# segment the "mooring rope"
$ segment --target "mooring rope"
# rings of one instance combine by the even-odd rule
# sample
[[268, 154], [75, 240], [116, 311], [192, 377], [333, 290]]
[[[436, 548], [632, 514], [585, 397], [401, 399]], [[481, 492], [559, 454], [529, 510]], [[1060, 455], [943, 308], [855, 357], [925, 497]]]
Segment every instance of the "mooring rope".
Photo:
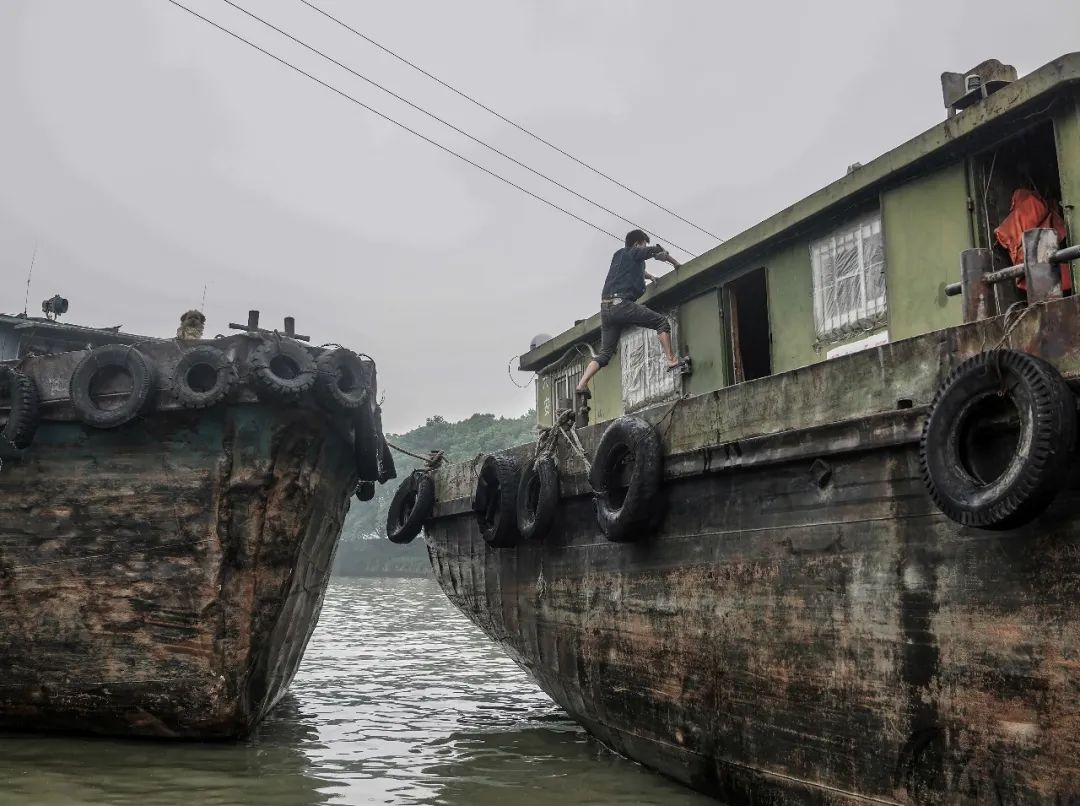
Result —
[[389, 447], [403, 454], [424, 462], [428, 466], [427, 470], [437, 470], [446, 459], [445, 452], [441, 450], [432, 450], [426, 456], [415, 453], [407, 449], [401, 447], [387, 440], [386, 443]]

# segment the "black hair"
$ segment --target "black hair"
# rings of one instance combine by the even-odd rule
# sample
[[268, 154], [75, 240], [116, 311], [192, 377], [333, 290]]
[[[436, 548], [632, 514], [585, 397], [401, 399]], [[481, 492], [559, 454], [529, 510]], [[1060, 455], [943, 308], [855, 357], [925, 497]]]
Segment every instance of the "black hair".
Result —
[[642, 241], [649, 243], [650, 239], [647, 233], [639, 229], [635, 229], [627, 233], [625, 240], [625, 246], [629, 248], [635, 244]]

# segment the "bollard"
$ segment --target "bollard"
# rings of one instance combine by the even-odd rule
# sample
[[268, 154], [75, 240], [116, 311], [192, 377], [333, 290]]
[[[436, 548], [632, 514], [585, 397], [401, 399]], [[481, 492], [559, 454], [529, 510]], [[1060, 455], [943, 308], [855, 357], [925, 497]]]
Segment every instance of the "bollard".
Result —
[[960, 286], [962, 301], [963, 322], [967, 323], [977, 321], [990, 315], [991, 299], [991, 287], [986, 281], [986, 276], [993, 267], [993, 253], [991, 249], [976, 248], [963, 251], [961, 255], [961, 274], [962, 278]]
[[1058, 238], [1055, 230], [1047, 228], [1027, 230], [1023, 235], [1024, 255], [1024, 271], [1026, 280], [1028, 303], [1033, 304], [1062, 298], [1061, 276], [1056, 264], [1051, 262], [1058, 254]]

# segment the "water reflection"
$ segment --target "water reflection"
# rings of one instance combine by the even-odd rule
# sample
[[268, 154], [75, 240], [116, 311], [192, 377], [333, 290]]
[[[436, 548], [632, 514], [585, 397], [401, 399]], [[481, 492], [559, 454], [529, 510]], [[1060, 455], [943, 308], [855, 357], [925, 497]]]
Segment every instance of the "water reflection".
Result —
[[0, 803], [221, 804], [259, 803], [267, 806], [333, 803], [438, 804], [697, 804], [712, 803], [611, 753], [589, 739], [494, 646], [448, 604], [432, 580], [335, 580], [328, 594], [321, 620], [291, 692], [248, 742], [229, 744], [171, 744], [32, 736], [0, 738]]

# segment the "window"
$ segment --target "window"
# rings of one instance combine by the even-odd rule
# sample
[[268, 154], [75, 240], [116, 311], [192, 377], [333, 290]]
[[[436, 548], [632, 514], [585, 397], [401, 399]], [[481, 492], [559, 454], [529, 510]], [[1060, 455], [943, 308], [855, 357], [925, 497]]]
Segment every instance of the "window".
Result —
[[573, 407], [574, 390], [583, 375], [585, 365], [584, 361], [580, 360], [554, 371], [551, 376], [551, 385], [549, 395], [542, 401], [544, 421], [554, 422], [554, 414], [560, 410], [563, 401], [569, 399]]
[[[679, 375], [667, 370], [667, 363], [655, 331], [642, 328], [627, 328], [620, 336], [621, 379], [624, 411], [629, 413], [659, 402], [673, 398], [679, 394]], [[677, 317], [670, 311], [668, 315], [672, 325], [672, 344], [678, 345]]]
[[813, 242], [810, 247], [813, 273], [815, 325], [818, 338], [824, 340], [840, 338], [850, 333], [873, 329], [884, 322], [886, 313], [885, 263], [880, 212], [843, 226], [824, 238]]

